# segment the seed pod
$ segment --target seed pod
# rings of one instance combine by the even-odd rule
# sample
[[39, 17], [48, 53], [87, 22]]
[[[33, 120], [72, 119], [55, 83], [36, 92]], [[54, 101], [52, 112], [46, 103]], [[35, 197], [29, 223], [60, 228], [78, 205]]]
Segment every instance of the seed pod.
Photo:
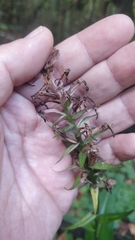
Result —
[[69, 142], [73, 143], [77, 143], [77, 141], [76, 137], [74, 133], [70, 131], [70, 132], [63, 133], [63, 136], [62, 137]]
[[108, 179], [104, 182], [105, 186], [105, 189], [111, 193], [112, 188], [116, 183], [116, 181], [112, 179]]

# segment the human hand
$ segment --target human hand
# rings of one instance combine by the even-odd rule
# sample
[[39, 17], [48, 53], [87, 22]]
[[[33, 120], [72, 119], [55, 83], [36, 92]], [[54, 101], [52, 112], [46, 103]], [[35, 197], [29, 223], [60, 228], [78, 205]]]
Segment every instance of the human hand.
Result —
[[[63, 216], [68, 210], [73, 200], [77, 193], [77, 190], [67, 191], [64, 187], [70, 187], [74, 179], [74, 174], [70, 171], [62, 173], [57, 173], [51, 169], [61, 170], [71, 165], [72, 160], [70, 156], [55, 165], [55, 164], [65, 150], [65, 148], [60, 139], [53, 138], [53, 133], [51, 130], [38, 115], [33, 104], [29, 99], [34, 89], [22, 84], [32, 79], [42, 68], [53, 46], [53, 41], [51, 33], [46, 28], [39, 28], [40, 32], [36, 35], [25, 38], [6, 45], [0, 46], [0, 67], [1, 77], [0, 84], [1, 88], [0, 101], [1, 108], [0, 143], [1, 183], [0, 214], [1, 218], [0, 225], [0, 231], [1, 239], [14, 239], [23, 240], [52, 239], [60, 224]], [[66, 68], [71, 68], [70, 80], [73, 81], [80, 77], [86, 80], [89, 87], [89, 95], [101, 106], [98, 111], [99, 115], [97, 120], [93, 120], [95, 125], [100, 125], [104, 122], [113, 123], [113, 130], [116, 134], [134, 123], [134, 88], [118, 95], [121, 91], [135, 83], [134, 52], [135, 44], [133, 43], [126, 45], [131, 39], [134, 33], [134, 25], [128, 17], [121, 15], [117, 15], [105, 19], [84, 30], [84, 31], [66, 40], [57, 46], [61, 53], [58, 63], [59, 70], [62, 64]], [[105, 161], [109, 161], [115, 163], [135, 157], [134, 143], [135, 139], [135, 134], [123, 135], [116, 135], [114, 139], [108, 131], [104, 137], [99, 143], [100, 153]], [[17, 92], [13, 91], [13, 86], [20, 86], [17, 90]]]

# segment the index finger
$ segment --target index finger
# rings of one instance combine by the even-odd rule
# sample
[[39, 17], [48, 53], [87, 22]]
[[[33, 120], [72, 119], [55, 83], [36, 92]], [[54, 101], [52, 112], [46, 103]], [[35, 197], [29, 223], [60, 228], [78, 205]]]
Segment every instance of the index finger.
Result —
[[97, 63], [107, 58], [120, 48], [127, 44], [130, 41], [134, 34], [134, 26], [132, 21], [127, 15], [117, 14], [119, 15], [114, 15], [101, 20], [75, 35], [69, 38], [56, 46], [60, 51], [60, 56], [58, 66], [59, 72], [62, 66], [65, 68], [71, 68], [70, 78], [70, 82], [78, 78], [82, 75]]

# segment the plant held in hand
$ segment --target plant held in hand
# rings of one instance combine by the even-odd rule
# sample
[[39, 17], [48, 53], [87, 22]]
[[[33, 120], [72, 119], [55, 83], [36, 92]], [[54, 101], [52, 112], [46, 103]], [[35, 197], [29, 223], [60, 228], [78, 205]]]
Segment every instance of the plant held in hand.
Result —
[[[43, 118], [45, 122], [50, 122], [45, 114], [54, 113], [58, 115], [55, 119], [51, 125], [51, 127], [54, 132], [54, 137], [61, 136], [65, 145], [68, 147], [61, 157], [57, 162], [61, 161], [67, 154], [71, 154], [73, 160], [73, 164], [67, 169], [62, 171], [67, 171], [75, 168], [78, 170], [76, 178], [74, 183], [69, 190], [76, 188], [78, 185], [87, 183], [90, 184], [91, 191], [94, 207], [94, 212], [96, 213], [98, 205], [98, 188], [105, 188], [106, 190], [111, 192], [112, 187], [116, 184], [115, 180], [109, 179], [108, 178], [104, 171], [116, 168], [116, 166], [105, 164], [103, 160], [100, 156], [97, 141], [98, 137], [104, 133], [105, 131], [110, 130], [114, 136], [111, 126], [107, 123], [105, 123], [99, 127], [93, 127], [88, 124], [88, 120], [91, 118], [98, 118], [97, 105], [95, 102], [87, 93], [89, 89], [85, 80], [79, 79], [69, 85], [68, 86], [70, 69], [63, 69], [61, 76], [55, 79], [55, 66], [57, 62], [59, 55], [59, 50], [53, 49], [51, 54], [46, 63], [40, 74], [44, 75], [43, 76], [43, 84], [40, 90], [31, 96], [34, 103], [38, 103], [42, 107], [48, 110], [41, 110], [37, 113]], [[56, 107], [51, 107], [56, 103]]]

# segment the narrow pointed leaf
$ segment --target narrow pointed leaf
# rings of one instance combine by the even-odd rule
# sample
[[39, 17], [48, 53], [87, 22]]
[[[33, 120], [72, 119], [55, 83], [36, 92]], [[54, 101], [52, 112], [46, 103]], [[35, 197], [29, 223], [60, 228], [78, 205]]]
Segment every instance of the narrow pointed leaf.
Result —
[[86, 109], [82, 109], [84, 110], [81, 110], [78, 112], [74, 114], [73, 113], [72, 119], [76, 119], [83, 115], [86, 111]]
[[121, 164], [117, 165], [113, 165], [102, 162], [97, 162], [92, 166], [90, 168], [98, 170], [117, 170], [123, 166]]
[[56, 119], [53, 124], [52, 127], [61, 120], [65, 118], [66, 114], [65, 114], [61, 116]]
[[91, 142], [91, 140], [92, 142], [94, 138], [91, 136], [89, 136], [86, 140], [85, 138], [84, 145], [85, 145]]
[[51, 169], [56, 172], [61, 172], [59, 173], [67, 171], [74, 169], [79, 167], [75, 164], [74, 164], [69, 167], [63, 170], [59, 171], [57, 171], [52, 168]]
[[74, 124], [69, 124], [69, 125], [63, 128], [62, 127], [63, 132], [66, 132], [74, 128]]
[[87, 144], [91, 142], [92, 140], [97, 138], [101, 135], [107, 130], [109, 129], [104, 129], [106, 130], [103, 130], [93, 135], [94, 136], [89, 136], [85, 139], [84, 144]]
[[83, 168], [87, 157], [87, 154], [85, 153], [80, 152], [79, 155], [79, 163], [81, 170]]
[[63, 108], [66, 113], [67, 111], [71, 104], [71, 103], [69, 99], [64, 103]]
[[65, 187], [66, 190], [72, 190], [76, 188], [80, 183], [81, 181], [80, 182], [81, 177], [79, 176], [77, 176], [77, 177], [74, 182], [74, 183], [70, 189], [69, 187], [69, 189]]
[[98, 201], [99, 191], [98, 187], [95, 188], [93, 187], [90, 188], [93, 204], [94, 210], [94, 214], [96, 214], [98, 209]]
[[73, 144], [68, 147], [61, 157], [56, 163], [57, 163], [62, 160], [65, 156], [72, 152], [79, 144], [78, 142], [77, 144]]
[[127, 217], [128, 215], [134, 212], [133, 208], [132, 210], [125, 212], [119, 213], [115, 213], [105, 214], [99, 215], [98, 220], [99, 218], [99, 223], [102, 224], [106, 224], [114, 221], [120, 219]]
[[94, 215], [90, 213], [89, 213], [84, 216], [86, 217], [84, 217], [80, 220], [74, 224], [66, 228], [66, 230], [76, 229], [77, 228], [82, 227], [88, 224], [93, 221], [94, 221], [97, 216], [98, 215]]
[[55, 138], [59, 136], [60, 136], [61, 132], [58, 132], [52, 137]]
[[60, 111], [56, 109], [52, 109], [54, 108], [50, 109], [46, 109], [45, 112], [46, 113], [57, 113], [64, 116], [67, 115], [65, 113]]
[[97, 115], [95, 113], [94, 115], [83, 117], [85, 118], [80, 119], [80, 120], [77, 125], [77, 127], [80, 127], [81, 125], [82, 124], [91, 118]]

